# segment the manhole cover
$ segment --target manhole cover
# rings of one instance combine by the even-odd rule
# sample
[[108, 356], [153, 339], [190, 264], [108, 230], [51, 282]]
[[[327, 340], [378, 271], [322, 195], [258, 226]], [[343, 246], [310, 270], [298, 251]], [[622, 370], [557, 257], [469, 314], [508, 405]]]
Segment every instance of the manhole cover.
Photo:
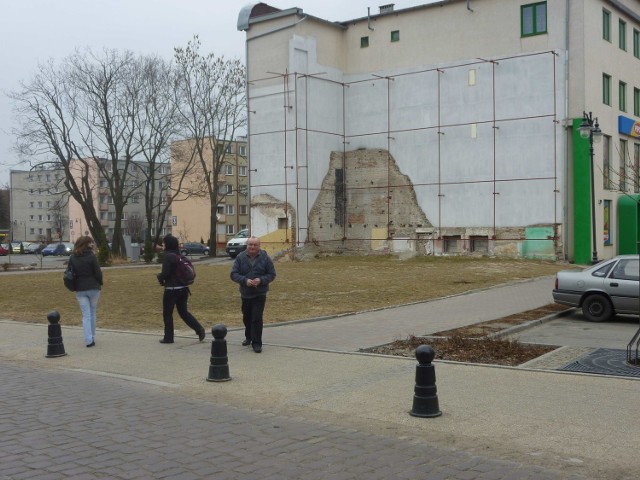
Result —
[[640, 378], [640, 366], [631, 365], [626, 362], [627, 356], [626, 350], [600, 348], [557, 370], [607, 375], [635, 377]]

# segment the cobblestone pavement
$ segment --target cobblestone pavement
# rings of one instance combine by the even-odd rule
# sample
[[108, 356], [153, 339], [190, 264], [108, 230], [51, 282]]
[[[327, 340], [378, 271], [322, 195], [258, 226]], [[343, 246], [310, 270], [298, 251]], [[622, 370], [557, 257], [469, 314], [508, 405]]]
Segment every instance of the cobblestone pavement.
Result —
[[37, 480], [110, 478], [115, 479], [190, 479], [213, 478], [217, 480], [253, 478], [266, 479], [344, 480], [351, 479], [537, 479], [578, 479], [549, 470], [433, 446], [421, 441], [369, 433], [333, 424], [248, 410], [189, 397], [171, 388], [57, 369], [37, 369], [32, 365], [1, 361], [0, 370], [0, 480], [32, 479]]

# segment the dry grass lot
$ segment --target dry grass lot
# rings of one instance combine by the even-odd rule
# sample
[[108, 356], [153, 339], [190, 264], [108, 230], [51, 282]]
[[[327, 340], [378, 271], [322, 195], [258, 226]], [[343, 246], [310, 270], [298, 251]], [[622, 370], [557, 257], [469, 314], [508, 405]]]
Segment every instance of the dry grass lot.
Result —
[[[553, 274], [559, 270], [568, 268], [566, 264], [512, 259], [457, 257], [419, 257], [403, 260], [390, 256], [336, 256], [298, 262], [276, 262], [277, 277], [271, 288], [264, 321], [270, 323], [354, 312], [425, 300], [509, 282]], [[104, 268], [105, 282], [98, 308], [98, 327], [142, 331], [162, 328], [161, 307], [162, 289], [156, 280], [159, 264], [137, 268]], [[46, 316], [50, 310], [60, 311], [63, 325], [81, 325], [81, 319], [75, 296], [63, 287], [62, 270], [21, 273], [0, 272], [0, 318], [29, 322], [47, 323]], [[230, 264], [196, 264], [197, 279], [191, 290], [190, 309], [207, 328], [219, 322], [233, 328], [241, 325], [240, 304], [238, 288], [229, 278]], [[181, 328], [179, 320], [175, 327]]]

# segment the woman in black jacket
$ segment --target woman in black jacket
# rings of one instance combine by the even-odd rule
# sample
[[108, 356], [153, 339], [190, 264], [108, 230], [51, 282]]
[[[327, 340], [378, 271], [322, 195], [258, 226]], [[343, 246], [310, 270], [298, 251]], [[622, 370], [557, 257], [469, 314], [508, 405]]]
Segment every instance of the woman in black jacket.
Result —
[[163, 238], [164, 250], [162, 270], [157, 276], [160, 285], [165, 286], [163, 297], [163, 310], [164, 336], [159, 343], [167, 344], [174, 343], [174, 330], [173, 313], [174, 307], [177, 308], [178, 313], [184, 322], [195, 331], [201, 342], [205, 337], [205, 329], [189, 311], [187, 306], [190, 293], [188, 286], [182, 285], [176, 276], [178, 256], [180, 255], [178, 238], [168, 234]]
[[96, 316], [97, 306], [103, 281], [102, 273], [97, 258], [93, 252], [94, 242], [92, 238], [88, 236], [80, 236], [75, 243], [73, 252], [69, 259], [76, 276], [75, 282], [76, 290], [76, 295], [82, 314], [83, 330], [85, 343], [87, 347], [91, 347], [95, 346], [96, 325]]

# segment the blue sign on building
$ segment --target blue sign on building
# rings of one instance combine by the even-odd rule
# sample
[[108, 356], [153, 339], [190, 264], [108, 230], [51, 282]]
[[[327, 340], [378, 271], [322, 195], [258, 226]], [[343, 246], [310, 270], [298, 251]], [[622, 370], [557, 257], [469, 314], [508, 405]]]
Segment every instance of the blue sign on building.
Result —
[[619, 115], [618, 120], [618, 125], [619, 133], [635, 137], [640, 139], [640, 122], [634, 120], [629, 118]]

